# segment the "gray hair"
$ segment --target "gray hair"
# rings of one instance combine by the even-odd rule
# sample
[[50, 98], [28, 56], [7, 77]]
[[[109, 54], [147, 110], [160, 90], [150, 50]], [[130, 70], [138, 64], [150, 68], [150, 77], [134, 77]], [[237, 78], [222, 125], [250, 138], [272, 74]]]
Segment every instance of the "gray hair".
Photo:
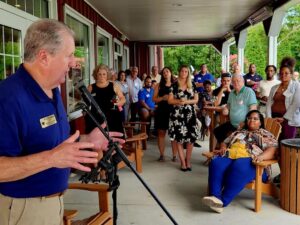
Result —
[[234, 78], [239, 78], [244, 79], [243, 75], [241, 74], [233, 74], [232, 76], [232, 80]]
[[68, 27], [63, 23], [53, 19], [41, 19], [31, 24], [26, 33], [24, 41], [24, 61], [30, 62], [34, 60], [38, 52], [42, 49], [46, 49], [50, 54], [55, 55], [57, 51], [61, 49], [63, 40], [62, 36], [63, 32], [68, 34], [74, 38], [74, 32]]

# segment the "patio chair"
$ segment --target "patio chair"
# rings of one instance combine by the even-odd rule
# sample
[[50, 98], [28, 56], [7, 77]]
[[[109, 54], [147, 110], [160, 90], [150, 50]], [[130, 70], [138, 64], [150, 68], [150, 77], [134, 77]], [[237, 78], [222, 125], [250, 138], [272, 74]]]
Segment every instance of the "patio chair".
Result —
[[113, 218], [109, 210], [109, 204], [108, 185], [106, 184], [94, 184], [74, 183], [70, 183], [68, 189], [86, 190], [85, 191], [99, 192], [98, 193], [99, 207], [99, 212], [85, 219], [74, 221], [74, 219], [78, 213], [78, 211], [76, 210], [64, 210], [64, 218], [63, 216], [64, 225], [112, 225], [113, 223]]
[[[272, 160], [267, 160], [257, 163], [255, 163], [256, 167], [256, 179], [246, 185], [245, 188], [250, 189], [255, 191], [255, 196], [254, 211], [258, 213], [261, 209], [261, 205], [262, 193], [273, 197], [278, 198], [279, 193], [277, 187], [272, 182], [264, 183], [262, 181], [262, 177], [264, 169], [265, 168], [272, 165], [273, 164], [278, 163], [277, 159]], [[274, 135], [277, 141], [281, 132], [281, 125], [275, 119], [271, 118], [265, 118], [264, 123], [265, 121], [265, 129], [269, 131]], [[208, 162], [213, 158], [214, 154], [215, 153], [211, 152], [206, 151], [208, 152], [203, 152], [202, 155], [206, 157]]]

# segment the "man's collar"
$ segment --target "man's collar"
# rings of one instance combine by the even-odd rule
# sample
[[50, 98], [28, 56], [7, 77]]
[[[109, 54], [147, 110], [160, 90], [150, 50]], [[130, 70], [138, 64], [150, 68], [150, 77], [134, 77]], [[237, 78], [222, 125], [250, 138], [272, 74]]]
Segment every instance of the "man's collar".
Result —
[[[47, 102], [50, 100], [51, 100], [46, 94], [40, 86], [33, 78], [24, 67], [24, 66], [25, 65], [21, 64], [18, 70], [19, 72], [20, 70], [22, 78], [26, 85], [26, 86], [39, 101], [43, 102]], [[55, 99], [59, 93], [59, 92], [58, 88], [54, 88], [53, 91], [53, 99]]]
[[237, 91], [235, 89], [234, 92], [236, 95], [240, 93], [244, 92], [245, 88], [245, 84], [237, 94]]

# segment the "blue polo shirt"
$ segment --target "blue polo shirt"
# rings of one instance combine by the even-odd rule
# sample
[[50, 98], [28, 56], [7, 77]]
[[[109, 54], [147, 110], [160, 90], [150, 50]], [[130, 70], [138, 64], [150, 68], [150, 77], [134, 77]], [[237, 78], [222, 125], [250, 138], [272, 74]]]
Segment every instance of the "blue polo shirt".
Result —
[[139, 101], [143, 101], [153, 110], [155, 108], [155, 104], [152, 99], [153, 97], [154, 91], [153, 87], [152, 89], [151, 87], [149, 92], [146, 88], [144, 88], [140, 90], [138, 94], [138, 99]]
[[[22, 64], [14, 75], [1, 82], [0, 87], [0, 156], [13, 157], [19, 157], [33, 154], [52, 149], [69, 137], [70, 129], [66, 114], [58, 87], [53, 90], [53, 99], [50, 99], [36, 82], [24, 68]], [[41, 196], [45, 196], [64, 191], [67, 187], [68, 180], [70, 169], [51, 168], [38, 173], [23, 179], [11, 182], [4, 182], [0, 183], [0, 193], [7, 196], [19, 198], [24, 198]]]
[[251, 88], [243, 86], [239, 93], [236, 93], [236, 91], [231, 91], [229, 95], [227, 103], [229, 106], [230, 117], [230, 121], [233, 126], [237, 128], [240, 122], [244, 122], [245, 119], [251, 105], [253, 105], [257, 104], [255, 93]]
[[262, 77], [258, 74], [250, 75], [252, 74], [248, 73], [247, 74], [243, 76], [243, 77], [245, 81], [245, 86], [249, 87], [253, 89], [254, 89], [258, 88], [254, 85], [250, 86], [251, 85], [247, 85], [247, 80], [251, 80], [255, 82], [258, 82], [262, 80]]
[[[204, 83], [205, 80], [209, 80], [213, 83], [214, 83], [214, 79], [213, 75], [209, 74], [211, 73], [205, 73], [207, 74], [203, 75], [199, 73], [200, 74], [195, 75], [194, 78], [194, 82], [197, 83], [195, 82], [200, 83]], [[197, 90], [200, 94], [201, 93], [204, 91], [204, 88], [202, 87], [198, 87]]]

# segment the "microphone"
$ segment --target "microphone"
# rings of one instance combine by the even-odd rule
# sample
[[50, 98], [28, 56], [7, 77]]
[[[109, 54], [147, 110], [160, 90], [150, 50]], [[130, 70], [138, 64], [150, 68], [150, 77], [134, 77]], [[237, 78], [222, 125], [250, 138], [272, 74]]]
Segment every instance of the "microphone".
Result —
[[105, 122], [107, 125], [106, 117], [102, 111], [100, 107], [91, 94], [86, 87], [83, 81], [81, 80], [80, 80], [76, 83], [75, 83], [74, 87], [80, 91], [81, 93], [82, 98], [85, 103], [85, 107], [92, 105], [96, 110], [96, 111], [99, 115], [101, 120]]

